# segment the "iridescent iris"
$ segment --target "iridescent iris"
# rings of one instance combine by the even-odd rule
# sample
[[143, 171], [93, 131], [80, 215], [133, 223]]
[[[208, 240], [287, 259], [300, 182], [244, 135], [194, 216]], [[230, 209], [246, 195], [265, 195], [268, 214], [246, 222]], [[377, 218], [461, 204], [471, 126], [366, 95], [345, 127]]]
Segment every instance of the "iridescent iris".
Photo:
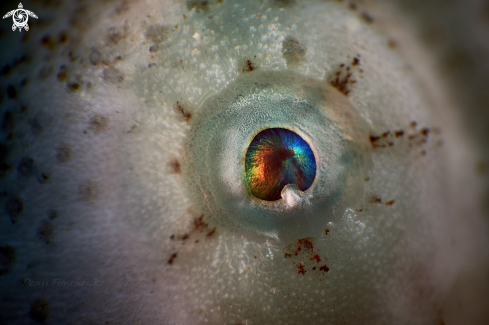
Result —
[[307, 190], [312, 184], [316, 175], [316, 161], [313, 153], [308, 143], [295, 133], [289, 130], [281, 128], [271, 128], [262, 131], [255, 136], [248, 148], [245, 159], [245, 173], [246, 181], [253, 195], [257, 198], [268, 201], [273, 201], [281, 199], [281, 192], [284, 187], [289, 184], [294, 184], [302, 191]]

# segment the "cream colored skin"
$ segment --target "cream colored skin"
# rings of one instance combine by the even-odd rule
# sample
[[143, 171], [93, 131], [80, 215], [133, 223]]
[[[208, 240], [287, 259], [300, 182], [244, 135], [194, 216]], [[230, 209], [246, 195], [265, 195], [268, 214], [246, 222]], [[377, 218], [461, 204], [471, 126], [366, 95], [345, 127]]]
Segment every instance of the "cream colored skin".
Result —
[[[30, 27], [28, 42], [21, 43], [18, 33], [5, 32], [3, 62], [11, 62], [28, 52], [31, 61], [20, 65], [0, 81], [2, 89], [15, 84], [18, 98], [2, 100], [2, 112], [14, 111], [15, 128], [7, 163], [13, 167], [2, 179], [2, 206], [12, 197], [20, 197], [24, 207], [13, 224], [3, 209], [0, 221], [0, 246], [14, 246], [17, 255], [8, 272], [0, 276], [1, 298], [0, 319], [10, 324], [26, 324], [39, 317], [29, 311], [38, 298], [49, 302], [47, 324], [127, 323], [132, 324], [453, 324], [484, 324], [488, 296], [487, 261], [488, 251], [487, 220], [481, 204], [486, 182], [472, 167], [484, 159], [484, 143], [476, 126], [469, 131], [464, 123], [477, 112], [475, 103], [466, 97], [470, 86], [456, 87], [449, 70], [437, 69], [442, 47], [426, 47], [418, 36], [424, 12], [403, 13], [403, 3], [361, 2], [354, 11], [341, 1], [289, 1], [209, 2], [208, 6], [190, 9], [182, 2], [149, 0], [126, 3], [113, 2], [89, 4], [82, 9], [66, 4], [53, 8], [23, 3], [49, 23]], [[341, 63], [349, 63], [359, 53], [361, 73], [353, 68], [356, 81], [347, 97], [374, 134], [403, 129], [406, 133], [389, 148], [366, 148], [371, 158], [367, 179], [357, 194], [358, 184], [345, 186], [344, 198], [327, 218], [329, 232], [326, 236], [320, 226], [313, 242], [331, 271], [298, 273], [296, 267], [306, 255], [295, 259], [284, 259], [285, 242], [265, 233], [250, 233], [237, 226], [218, 226], [212, 239], [192, 230], [193, 220], [200, 215], [198, 181], [187, 179], [185, 143], [209, 96], [219, 93], [240, 75], [242, 60], [253, 59], [262, 71], [292, 70], [314, 80], [328, 81]], [[281, 51], [287, 35], [299, 41], [306, 54], [295, 64], [286, 61]], [[168, 26], [155, 53], [148, 50], [155, 40], [145, 35], [156, 24]], [[423, 126], [432, 128], [426, 144], [409, 146], [408, 134], [418, 133]], [[34, 158], [33, 170], [21, 176], [15, 168], [22, 157]], [[482, 28], [475, 19], [464, 30], [478, 41]], [[188, 123], [175, 108], [177, 100], [193, 115]], [[46, 32], [55, 43], [54, 50], [38, 44]], [[183, 163], [182, 173], [175, 173], [170, 163], [176, 159]], [[360, 15], [367, 9], [376, 20], [370, 25]], [[58, 44], [59, 32], [67, 30], [68, 42]], [[53, 228], [48, 244], [39, 231]], [[459, 9], [444, 10], [442, 22]], [[218, 212], [202, 220], [220, 222]], [[59, 73], [61, 64], [67, 65], [65, 81]], [[392, 38], [399, 43], [394, 49], [387, 45]], [[29, 79], [25, 87], [18, 86], [23, 78]], [[172, 264], [167, 263], [174, 252], [178, 253]], [[184, 233], [190, 233], [190, 240], [181, 241]], [[452, 42], [469, 42], [453, 36]], [[436, 5], [424, 9], [436, 12]], [[43, 173], [50, 177], [41, 183]], [[409, 125], [416, 120], [417, 130]], [[380, 197], [383, 203], [371, 203]]]

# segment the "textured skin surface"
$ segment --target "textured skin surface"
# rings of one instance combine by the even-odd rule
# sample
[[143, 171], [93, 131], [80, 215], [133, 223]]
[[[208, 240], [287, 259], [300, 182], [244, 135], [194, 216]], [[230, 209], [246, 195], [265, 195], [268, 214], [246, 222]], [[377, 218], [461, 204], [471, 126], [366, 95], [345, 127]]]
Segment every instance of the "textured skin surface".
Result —
[[[489, 102], [483, 91], [487, 75], [487, 5], [478, 1], [423, 4], [400, 1], [361, 1], [356, 4], [343, 1], [141, 1], [24, 2], [23, 6], [39, 15], [28, 32], [12, 33], [8, 21], [1, 25], [0, 96], [1, 113], [0, 172], [0, 324], [103, 324], [484, 324], [488, 282], [488, 250], [487, 205], [483, 206], [487, 180], [487, 110], [480, 109]], [[239, 205], [249, 197], [224, 201], [225, 195], [242, 195], [234, 181], [222, 196], [212, 184], [222, 184], [241, 167], [234, 160], [250, 143], [223, 131], [232, 127], [253, 134], [271, 120], [269, 127], [292, 125], [308, 136], [313, 146], [330, 148], [331, 155], [320, 156], [324, 169], [318, 169], [317, 193], [324, 193], [295, 216], [287, 207], [295, 206], [296, 193], [289, 193], [279, 206]], [[217, 119], [208, 134], [219, 140], [202, 147], [201, 125], [221, 116], [213, 113], [241, 100], [239, 94], [280, 113], [244, 112], [241, 119]], [[293, 102], [324, 103], [332, 122], [325, 127], [314, 119], [291, 119], [287, 110], [272, 105], [286, 90]], [[258, 215], [266, 208], [275, 219], [252, 223], [239, 215]], [[303, 229], [294, 225], [309, 212], [309, 225]], [[227, 151], [220, 156], [213, 152], [225, 139]], [[255, 78], [264, 92], [253, 97]], [[17, 7], [17, 3], [9, 3], [4, 12]]]

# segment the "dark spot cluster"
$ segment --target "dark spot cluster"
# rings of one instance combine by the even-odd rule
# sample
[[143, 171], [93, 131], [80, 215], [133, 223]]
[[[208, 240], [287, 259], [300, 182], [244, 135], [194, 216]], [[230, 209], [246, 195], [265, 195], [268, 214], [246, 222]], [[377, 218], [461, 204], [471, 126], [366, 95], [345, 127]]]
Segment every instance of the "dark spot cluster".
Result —
[[[173, 242], [178, 242], [182, 244], [189, 242], [193, 242], [194, 244], [198, 244], [202, 240], [206, 240], [214, 238], [216, 235], [216, 227], [211, 228], [208, 223], [204, 221], [204, 215], [194, 218], [190, 231], [183, 234], [177, 235], [171, 235], [169, 239]], [[177, 255], [177, 252], [173, 252], [167, 263], [172, 264]]]
[[183, 103], [179, 101], [177, 101], [175, 107], [175, 109], [179, 115], [183, 120], [188, 122], [192, 117], [192, 115], [189, 110], [186, 104]]
[[111, 84], [115, 84], [123, 82], [123, 81], [125, 77], [124, 73], [120, 70], [114, 67], [109, 67], [103, 70], [103, 78], [105, 82]]
[[282, 42], [282, 54], [284, 59], [285, 59], [288, 66], [292, 66], [297, 65], [302, 61], [304, 56], [305, 56], [306, 50], [300, 43], [299, 41], [289, 36]]
[[178, 174], [182, 173], [181, 172], [181, 166], [180, 162], [176, 159], [172, 159], [169, 164], [170, 167], [173, 173]]
[[[373, 204], [382, 204], [382, 199], [377, 197], [376, 197], [370, 202]], [[384, 204], [388, 206], [392, 206], [395, 202], [395, 200], [391, 200], [385, 203]], [[361, 209], [357, 211], [361, 212], [364, 211], [362, 210], [364, 209]]]
[[96, 133], [100, 133], [106, 129], [109, 123], [109, 118], [100, 114], [96, 114], [90, 118], [88, 128]]
[[208, 12], [211, 6], [215, 4], [221, 4], [223, 0], [216, 0], [215, 2], [204, 0], [187, 0], [186, 2], [187, 8], [190, 12], [193, 9], [195, 9], [197, 13], [206, 12]]
[[[417, 122], [412, 121], [409, 128], [391, 131], [389, 130], [379, 135], [370, 135], [370, 142], [373, 148], [386, 148], [393, 147], [399, 143], [407, 144], [408, 147], [418, 149], [423, 156], [427, 154], [425, 147], [431, 134], [437, 137], [441, 134], [441, 130], [439, 128], [435, 127], [430, 128], [426, 127], [418, 129]], [[443, 145], [443, 141], [435, 138], [437, 147], [441, 147]]]
[[[238, 66], [239, 71], [244, 72], [251, 72], [259, 68], [258, 64], [254, 60], [247, 58], [246, 58], [239, 61]], [[255, 54], [254, 59], [256, 59], [256, 55]]]
[[354, 57], [349, 65], [342, 63], [338, 66], [338, 68], [329, 82], [332, 86], [339, 90], [339, 91], [345, 95], [349, 94], [351, 90], [351, 85], [355, 84], [358, 81], [355, 79], [353, 79], [353, 68], [355, 68], [359, 73], [363, 73], [363, 69], [357, 67], [360, 66], [360, 54]]
[[[320, 270], [318, 271], [328, 272], [329, 268], [325, 265], [318, 265], [322, 260], [321, 258], [319, 254], [319, 250], [315, 251], [314, 248], [313, 238], [308, 237], [306, 238], [299, 239], [286, 246], [284, 250], [284, 254], [285, 258], [290, 258], [294, 261], [293, 264], [295, 265], [297, 273], [303, 275], [308, 271], [313, 271]], [[325, 234], [329, 232], [326, 227]], [[323, 260], [326, 259], [324, 256]]]
[[171, 26], [157, 24], [149, 26], [146, 30], [145, 35], [146, 40], [151, 43], [155, 44], [159, 44], [165, 42], [170, 38], [172, 30]]

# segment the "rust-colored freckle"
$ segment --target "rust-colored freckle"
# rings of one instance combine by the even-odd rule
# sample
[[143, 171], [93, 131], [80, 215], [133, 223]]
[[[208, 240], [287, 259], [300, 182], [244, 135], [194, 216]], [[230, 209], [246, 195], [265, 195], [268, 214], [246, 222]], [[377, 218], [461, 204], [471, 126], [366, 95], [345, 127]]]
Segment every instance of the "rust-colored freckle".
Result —
[[371, 202], [374, 203], [381, 203], [381, 199], [380, 198], [376, 198]]
[[395, 202], [395, 200], [392, 200], [387, 202], [384, 204], [390, 206], [393, 205]]
[[216, 229], [217, 228], [213, 228], [206, 236], [207, 238], [211, 238], [215, 235]]
[[307, 237], [309, 238], [304, 238], [304, 246], [308, 249], [312, 250], [314, 249], [313, 246], [312, 238]]
[[328, 269], [327, 265], [322, 265], [324, 266], [320, 266], [319, 269], [321, 271], [328, 272], [329, 271], [329, 267]]
[[382, 138], [385, 138], [390, 135], [390, 131], [386, 131], [388, 132], [384, 132], [382, 135]]
[[316, 260], [316, 261], [318, 264], [321, 260], [319, 255], [317, 254], [313, 255], [315, 256], [310, 257], [311, 262], [312, 260]]
[[171, 264], [169, 265], [173, 264], [174, 261], [177, 256], [177, 253], [173, 253], [170, 257], [168, 261], [168, 264]]
[[178, 160], [177, 159], [173, 159], [169, 164], [173, 172], [179, 174], [181, 173], [181, 166]]
[[183, 105], [179, 102], [177, 100], [176, 107], [177, 110], [185, 120], [188, 121], [192, 118], [192, 114], [185, 109]]
[[404, 131], [402, 130], [397, 130], [399, 131], [395, 131], [395, 134], [394, 132], [396, 138], [398, 137], [402, 137], [404, 135]]
[[297, 264], [297, 270], [298, 274], [300, 274], [304, 275], [306, 273], [306, 269], [305, 271], [302, 261], [298, 266]]
[[352, 63], [351, 62], [352, 66], [354, 66], [360, 65], [360, 59], [358, 57], [354, 57]]
[[184, 241], [188, 239], [189, 237], [189, 235], [188, 234], [184, 234], [183, 238], [182, 236], [182, 241]]
[[417, 126], [417, 122], [416, 121], [412, 121], [410, 125], [412, 128], [416, 128]]
[[326, 227], [324, 230], [325, 235], [327, 235], [329, 233], [329, 229]]
[[298, 240], [298, 243], [294, 253], [295, 256], [299, 255], [298, 254], [301, 250], [302, 243], [302, 239]]
[[207, 228], [208, 224], [203, 221], [203, 219], [204, 215], [202, 215], [198, 218], [194, 219], [194, 225], [193, 230], [203, 232], [204, 229]]
[[428, 137], [430, 132], [430, 129], [428, 128], [423, 128], [420, 132], [423, 136]]
[[286, 258], [290, 258], [293, 256], [291, 254], [287, 253], [285, 253], [284, 257]]

